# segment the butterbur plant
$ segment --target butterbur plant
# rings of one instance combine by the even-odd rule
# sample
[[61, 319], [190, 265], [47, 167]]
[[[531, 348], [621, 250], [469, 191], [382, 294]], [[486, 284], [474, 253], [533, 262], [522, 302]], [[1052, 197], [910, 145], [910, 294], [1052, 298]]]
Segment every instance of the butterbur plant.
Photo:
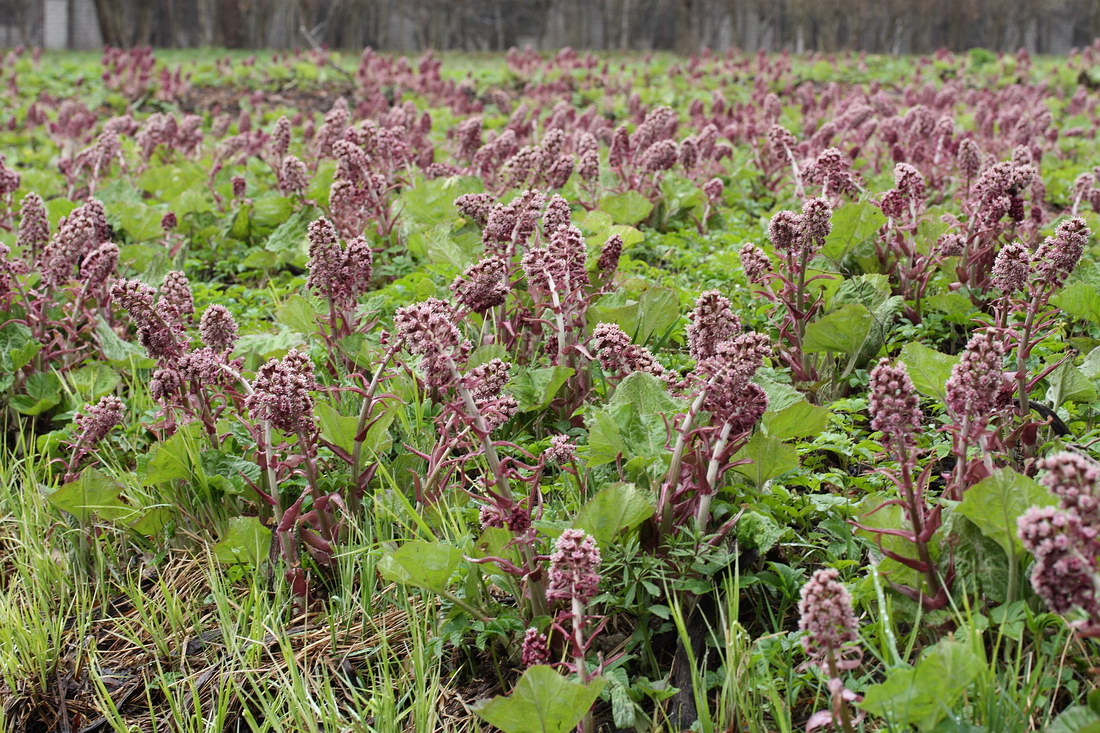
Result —
[[783, 210], [776, 213], [769, 224], [768, 237], [778, 257], [780, 268], [773, 269], [766, 254], [755, 246], [743, 247], [741, 251], [741, 263], [750, 282], [761, 285], [760, 293], [778, 306], [779, 330], [778, 356], [790, 368], [798, 382], [814, 382], [818, 373], [812, 358], [803, 348], [807, 325], [818, 315], [823, 305], [823, 297], [809, 285], [830, 275], [810, 273], [810, 264], [823, 245], [830, 230], [831, 205], [823, 198], [807, 200], [801, 213]]
[[838, 581], [839, 573], [835, 568], [823, 568], [815, 571], [810, 580], [802, 587], [798, 606], [800, 631], [804, 634], [800, 642], [812, 661], [826, 675], [831, 708], [814, 713], [806, 723], [806, 732], [829, 727], [849, 733], [854, 733], [863, 718], [863, 711], [852, 711], [852, 703], [860, 701], [860, 697], [845, 686], [841, 675], [860, 666], [862, 659], [862, 651], [859, 645], [858, 625], [849, 591]]
[[1100, 465], [1076, 453], [1063, 452], [1040, 461], [1039, 468], [1046, 473], [1040, 481], [1058, 498], [1059, 506], [1032, 506], [1018, 518], [1018, 535], [1025, 548], [1035, 556], [1030, 581], [1036, 592], [1053, 612], [1073, 618], [1071, 625], [1079, 635], [1089, 638], [1100, 638], [1100, 524]]
[[[941, 577], [931, 549], [934, 535], [942, 525], [942, 504], [930, 502], [927, 494], [935, 463], [931, 462], [918, 471], [919, 448], [917, 444], [923, 421], [918, 395], [904, 364], [893, 365], [884, 357], [870, 373], [869, 404], [872, 429], [881, 433], [885, 452], [897, 467], [878, 469], [895, 485], [899, 498], [885, 501], [871, 511], [872, 515], [894, 505], [900, 507], [910, 525], [908, 529], [884, 529], [872, 526], [865, 522], [854, 522], [855, 526], [876, 535], [880, 552], [924, 577], [926, 588], [914, 587], [893, 583], [896, 590], [921, 603], [929, 610], [945, 607], [949, 599], [947, 593], [953, 579], [954, 569], [950, 569], [945, 577]], [[882, 540], [886, 537], [898, 537], [912, 544], [917, 556], [911, 557], [885, 547]]]

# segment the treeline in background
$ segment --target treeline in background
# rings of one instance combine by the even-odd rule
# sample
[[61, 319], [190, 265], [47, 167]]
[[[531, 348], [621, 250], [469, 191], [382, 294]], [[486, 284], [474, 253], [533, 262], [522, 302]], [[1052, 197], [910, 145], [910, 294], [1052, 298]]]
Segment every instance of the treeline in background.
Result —
[[1009, 51], [1025, 48], [1033, 53], [1063, 53], [1100, 35], [1100, 0], [0, 0], [0, 45], [40, 45], [49, 48], [94, 48], [104, 44], [117, 46], [150, 45], [165, 47], [293, 48], [312, 44], [351, 49], [366, 47], [396, 51], [440, 50], [499, 51], [514, 46], [554, 49], [569, 45], [577, 49], [692, 52], [702, 49], [861, 51], [876, 53], [926, 53], [942, 48], [957, 50], [978, 47]]

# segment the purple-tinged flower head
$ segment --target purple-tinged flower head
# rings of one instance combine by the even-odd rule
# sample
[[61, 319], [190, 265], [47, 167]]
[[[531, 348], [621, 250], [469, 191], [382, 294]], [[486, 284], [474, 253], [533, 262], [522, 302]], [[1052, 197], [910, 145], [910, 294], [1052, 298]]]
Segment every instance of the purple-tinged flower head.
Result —
[[118, 280], [111, 286], [111, 296], [113, 301], [128, 312], [137, 326], [139, 341], [151, 357], [161, 362], [163, 366], [171, 366], [180, 359], [187, 349], [187, 340], [181, 316], [170, 298], [162, 297], [159, 302], [153, 303], [156, 291], [151, 287], [136, 280]]
[[904, 364], [893, 365], [884, 357], [870, 373], [869, 402], [872, 429], [883, 433], [884, 439], [888, 442], [908, 450], [915, 446], [922, 419], [918, 396]]
[[595, 539], [582, 530], [576, 529], [567, 529], [559, 537], [555, 545], [555, 550], [550, 557], [549, 582], [546, 595], [549, 600], [577, 601], [583, 604], [589, 602], [597, 593], [600, 580], [599, 569], [601, 558]]
[[470, 391], [475, 400], [480, 400], [490, 398], [500, 394], [509, 381], [509, 375], [512, 365], [501, 359], [495, 358], [470, 370], [463, 380], [464, 384]]
[[548, 664], [550, 660], [550, 654], [547, 637], [534, 628], [528, 628], [525, 633], [521, 648], [521, 663], [526, 668]]
[[[0, 195], [5, 195], [12, 194], [19, 188], [21, 177], [18, 172], [12, 170], [6, 166], [4, 156], [0, 154]], [[117, 144], [117, 136], [115, 140]]]
[[906, 163], [898, 163], [894, 168], [895, 186], [906, 198], [919, 202], [923, 202], [926, 194], [926, 186], [924, 176], [913, 166]]
[[308, 270], [307, 285], [321, 297], [340, 302], [346, 300], [346, 283], [344, 279], [344, 256], [338, 240], [338, 235], [331, 221], [323, 217], [309, 224], [307, 231], [309, 259], [307, 265]]
[[827, 200], [820, 198], [814, 198], [804, 203], [799, 222], [799, 243], [803, 254], [811, 256], [824, 247], [825, 240], [831, 230], [830, 218], [833, 210]]
[[575, 165], [574, 161], [572, 157], [563, 155], [558, 157], [554, 161], [546, 170], [544, 174], [544, 179], [548, 188], [560, 189], [565, 186], [573, 172]]
[[973, 139], [967, 138], [960, 141], [956, 159], [961, 171], [966, 178], [972, 180], [976, 178], [980, 170], [982, 163], [982, 157], [981, 152], [976, 142]]
[[280, 191], [286, 194], [301, 195], [309, 186], [309, 174], [303, 162], [293, 155], [289, 155], [284, 158], [278, 174], [278, 183]]
[[542, 219], [546, 232], [551, 233], [556, 232], [559, 226], [567, 226], [571, 224], [571, 209], [569, 204], [560, 194], [554, 194], [547, 203]]
[[724, 189], [724, 184], [720, 178], [712, 178], [703, 185], [703, 191], [708, 201], [712, 206], [718, 203], [721, 199]]
[[1086, 247], [1091, 231], [1081, 217], [1075, 217], [1061, 223], [1056, 229], [1053, 237], [1048, 237], [1035, 253], [1033, 260], [1035, 271], [1035, 281], [1038, 286], [1054, 290], [1061, 287], [1076, 268]]
[[495, 503], [486, 503], [481, 506], [479, 512], [479, 523], [482, 530], [493, 528], [502, 529], [507, 527], [507, 518], [503, 509]]
[[892, 219], [898, 219], [904, 217], [909, 211], [909, 201], [899, 189], [895, 188], [886, 191], [881, 197], [878, 202], [881, 209], [886, 216]]
[[43, 248], [41, 258], [41, 269], [47, 283], [54, 285], [63, 284], [71, 279], [74, 266], [81, 261], [83, 257], [100, 243], [96, 233], [96, 226], [83, 207], [79, 207], [68, 216], [62, 218], [57, 230]]
[[287, 157], [291, 140], [292, 131], [290, 122], [285, 116], [281, 116], [275, 123], [271, 136], [269, 144], [272, 157], [276, 160], [282, 160]]
[[1100, 559], [1100, 465], [1076, 453], [1063, 452], [1039, 461], [1038, 468], [1046, 472], [1040, 482], [1060, 499], [1062, 508], [1079, 519], [1082, 527], [1081, 534], [1087, 541], [1094, 555]]
[[593, 331], [592, 346], [602, 369], [606, 375], [621, 379], [637, 371], [645, 372], [662, 379], [669, 379], [669, 373], [656, 359], [652, 353], [646, 348], [632, 343], [629, 336], [616, 324], [608, 323], [599, 323]]
[[560, 155], [566, 139], [564, 131], [560, 129], [556, 128], [547, 131], [540, 143], [541, 148], [549, 158], [554, 158]]
[[820, 153], [817, 158], [806, 170], [804, 176], [809, 183], [819, 183], [828, 194], [850, 194], [858, 192], [859, 186], [849, 160], [837, 148], [827, 148]]
[[170, 404], [176, 401], [183, 386], [182, 378], [178, 370], [174, 368], [158, 368], [153, 372], [149, 384], [149, 394], [155, 400], [163, 404]]
[[717, 344], [713, 355], [699, 362], [690, 378], [706, 390], [702, 406], [717, 422], [730, 423], [737, 433], [750, 431], [767, 409], [767, 396], [758, 386], [749, 382], [771, 351], [770, 340], [763, 334], [748, 332]]
[[462, 342], [462, 336], [455, 323], [456, 315], [451, 305], [444, 301], [434, 298], [399, 308], [394, 315], [395, 330], [399, 338], [404, 341], [406, 350], [411, 354], [429, 357], [439, 356], [444, 357], [458, 350]]
[[668, 170], [676, 164], [678, 159], [678, 149], [674, 140], [657, 140], [643, 152], [640, 159], [640, 165], [647, 173], [655, 173]]
[[513, 395], [502, 393], [508, 382], [511, 364], [498, 358], [473, 368], [462, 379], [462, 383], [470, 392], [478, 411], [492, 432], [513, 417], [518, 410], [518, 402]]
[[992, 285], [1006, 295], [1012, 295], [1026, 288], [1030, 269], [1031, 253], [1025, 245], [1019, 242], [1013, 242], [1002, 247], [995, 259], [992, 270]]
[[193, 296], [188, 278], [180, 271], [170, 271], [165, 277], [160, 289], [161, 299], [167, 302], [182, 319], [189, 321], [195, 312]]
[[978, 436], [1000, 404], [1006, 378], [1002, 370], [1005, 351], [1004, 343], [988, 332], [980, 331], [971, 337], [959, 361], [953, 368], [945, 386], [947, 409], [957, 423], [970, 422], [970, 437]]
[[106, 281], [113, 273], [117, 265], [119, 257], [119, 247], [113, 243], [108, 242], [98, 246], [84, 257], [80, 266], [80, 278], [91, 285], [97, 285]]
[[483, 125], [483, 119], [479, 116], [474, 116], [466, 119], [455, 128], [455, 138], [458, 144], [458, 157], [465, 159], [472, 159], [474, 155], [481, 146], [481, 140]]
[[544, 451], [544, 455], [548, 463], [563, 465], [576, 459], [577, 455], [577, 447], [571, 440], [568, 435], [561, 434], [551, 437], [549, 447]]
[[176, 228], [178, 224], [178, 218], [174, 212], [169, 211], [161, 218], [161, 227], [163, 232], [167, 234]]
[[1087, 546], [1081, 542], [1081, 521], [1075, 514], [1057, 508], [1032, 506], [1017, 519], [1018, 535], [1024, 547], [1034, 554], [1035, 560], [1031, 573], [1031, 583], [1036, 592], [1055, 613], [1064, 614], [1076, 607], [1083, 609], [1094, 619], [1100, 609], [1096, 584], [1096, 554], [1087, 554]]
[[350, 289], [356, 296], [368, 292], [373, 273], [373, 250], [368, 240], [364, 236], [359, 236], [347, 243], [344, 254], [345, 277], [349, 284]]
[[504, 278], [507, 273], [507, 262], [497, 257], [486, 257], [468, 268], [450, 285], [457, 301], [474, 312], [483, 313], [496, 306], [504, 304], [510, 287]]
[[95, 233], [94, 243], [97, 244], [107, 241], [111, 238], [111, 229], [107, 220], [105, 208], [100, 200], [92, 198], [88, 198], [74, 213], [81, 212], [92, 225]]
[[156, 292], [152, 287], [138, 280], [117, 280], [111, 288], [111, 295], [114, 302], [128, 312], [135, 320], [139, 322], [150, 316], [153, 312], [154, 301]]
[[44, 202], [39, 194], [31, 192], [27, 194], [22, 201], [20, 213], [20, 222], [17, 239], [17, 245], [29, 259], [46, 245], [50, 237], [49, 224]]
[[693, 136], [687, 136], [680, 144], [678, 153], [680, 165], [684, 170], [689, 172], [693, 170], [698, 163], [699, 157], [699, 148], [697, 139]]
[[776, 249], [781, 252], [785, 252], [796, 249], [799, 242], [801, 228], [801, 216], [793, 211], [782, 210], [773, 215], [768, 227], [768, 238]]
[[596, 137], [590, 133], [584, 133], [580, 138], [577, 144], [578, 163], [577, 172], [583, 180], [591, 182], [598, 178], [600, 169], [599, 149]]
[[239, 200], [245, 198], [247, 186], [246, 180], [243, 176], [238, 175], [231, 178], [233, 197]]
[[625, 126], [621, 126], [616, 128], [613, 134], [609, 152], [609, 162], [612, 167], [621, 167], [629, 161], [632, 155], [633, 151], [629, 132]]
[[746, 276], [750, 283], [762, 284], [772, 269], [771, 262], [766, 253], [753, 243], [744, 243], [739, 252], [739, 259]]
[[793, 134], [783, 127], [775, 123], [770, 129], [767, 134], [768, 144], [774, 156], [778, 159], [786, 161], [790, 152], [797, 146], [797, 141]]
[[940, 236], [934, 249], [934, 253], [941, 257], [954, 257], [963, 255], [965, 247], [965, 237], [956, 233], [949, 233]]
[[454, 203], [462, 216], [473, 221], [480, 227], [484, 227], [489, 218], [490, 212], [493, 207], [493, 197], [487, 193], [472, 193], [459, 196]]
[[95, 405], [88, 404], [75, 416], [74, 421], [76, 427], [79, 432], [78, 442], [83, 445], [88, 446], [94, 445], [104, 438], [112, 428], [122, 423], [124, 415], [124, 404], [114, 395], [103, 396]]
[[597, 263], [597, 268], [602, 272], [609, 273], [616, 270], [623, 250], [623, 240], [621, 235], [614, 234], [607, 239], [602, 248]]
[[314, 404], [310, 391], [317, 388], [312, 363], [308, 357], [293, 349], [282, 360], [271, 359], [258, 370], [252, 385], [253, 392], [247, 396], [245, 403], [253, 419], [260, 421], [267, 420], [277, 429], [285, 433], [312, 435], [315, 429]]
[[205, 345], [219, 352], [225, 352], [232, 349], [238, 339], [238, 326], [233, 315], [225, 306], [218, 304], [212, 304], [206, 309], [201, 318], [199, 328], [200, 338]]
[[348, 140], [339, 140], [333, 144], [333, 154], [338, 162], [338, 166], [335, 175], [337, 179], [360, 183], [366, 181], [372, 173], [371, 166], [371, 158], [362, 147]]
[[710, 290], [700, 294], [692, 311], [689, 315], [689, 323], [686, 329], [687, 340], [691, 357], [697, 361], [713, 356], [719, 343], [734, 339], [741, 331], [741, 324], [731, 307], [730, 301], [717, 290]]
[[798, 608], [800, 616], [799, 629], [804, 633], [801, 642], [807, 653], [813, 657], [822, 657], [841, 652], [845, 646], [858, 642], [858, 623], [853, 609], [851, 596], [845, 587], [838, 581], [839, 573], [835, 568], [822, 568], [815, 571], [812, 577], [802, 588]]

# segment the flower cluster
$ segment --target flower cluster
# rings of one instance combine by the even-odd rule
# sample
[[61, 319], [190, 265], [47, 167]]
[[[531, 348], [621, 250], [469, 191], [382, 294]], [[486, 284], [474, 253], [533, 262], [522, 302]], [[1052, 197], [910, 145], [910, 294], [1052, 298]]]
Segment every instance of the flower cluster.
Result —
[[578, 601], [583, 604], [591, 600], [597, 593], [600, 580], [599, 570], [601, 555], [593, 537], [582, 530], [576, 529], [566, 529], [559, 537], [555, 545], [555, 550], [550, 557], [550, 565], [548, 574], [549, 582], [546, 593], [547, 600], [555, 600]]
[[113, 395], [103, 396], [95, 405], [86, 405], [74, 418], [74, 423], [78, 431], [78, 443], [86, 447], [94, 445], [100, 441], [116, 426], [122, 423], [124, 416], [124, 406], [121, 400]]
[[357, 297], [368, 290], [373, 271], [373, 252], [368, 242], [362, 237], [352, 240], [345, 248], [340, 245], [335, 227], [327, 218], [321, 218], [311, 223], [308, 228], [309, 254], [307, 285], [320, 296], [327, 299], [340, 308], [347, 308], [353, 305]]
[[886, 441], [907, 450], [915, 446], [922, 419], [918, 396], [904, 364], [892, 365], [884, 357], [871, 372], [869, 390], [869, 407], [872, 419], [871, 424], [874, 430], [882, 432]]
[[1075, 608], [1081, 609], [1087, 616], [1074, 622], [1074, 627], [1087, 636], [1100, 636], [1100, 563], [1100, 466], [1077, 454], [1065, 452], [1052, 456], [1040, 462], [1040, 468], [1046, 471], [1042, 481], [1060, 500], [1059, 507], [1030, 507], [1018, 520], [1018, 533], [1023, 545], [1036, 557], [1030, 578], [1034, 589], [1054, 612], [1065, 615]]
[[314, 375], [313, 366], [308, 356], [292, 349], [281, 359], [271, 359], [259, 369], [252, 383], [252, 392], [246, 397], [245, 406], [256, 421], [269, 421], [273, 427], [286, 433], [311, 436], [315, 430], [314, 404], [310, 392], [318, 388]]
[[1005, 352], [1004, 344], [987, 331], [980, 331], [971, 337], [959, 361], [953, 368], [945, 386], [948, 411], [957, 423], [968, 425], [968, 437], [978, 437], [993, 416], [994, 410], [1005, 403], [1006, 390], [1012, 386], [1002, 369]]

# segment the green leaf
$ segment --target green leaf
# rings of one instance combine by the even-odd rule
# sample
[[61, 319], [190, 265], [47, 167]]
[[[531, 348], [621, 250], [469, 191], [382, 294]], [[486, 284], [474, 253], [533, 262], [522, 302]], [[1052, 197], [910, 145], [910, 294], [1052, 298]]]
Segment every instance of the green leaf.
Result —
[[258, 566], [268, 557], [272, 540], [272, 532], [262, 524], [258, 518], [249, 516], [230, 518], [226, 531], [221, 540], [213, 546], [214, 555], [221, 562], [228, 564], [237, 564], [244, 563]]
[[1047, 377], [1048, 387], [1046, 394], [1046, 399], [1050, 406], [1056, 409], [1067, 402], [1071, 402], [1081, 404], [1094, 402], [1098, 397], [1095, 385], [1079, 368], [1067, 361], [1055, 370]]
[[414, 541], [403, 544], [396, 550], [388, 553], [382, 557], [378, 564], [378, 569], [382, 576], [387, 580], [417, 587], [439, 593], [446, 591], [449, 579], [454, 573], [462, 556], [461, 551], [449, 544]]
[[25, 386], [26, 393], [13, 396], [10, 401], [10, 406], [21, 414], [32, 416], [38, 415], [58, 405], [61, 401], [60, 380], [53, 372], [37, 372], [30, 375]]
[[612, 540], [621, 532], [633, 529], [651, 516], [655, 510], [655, 502], [649, 494], [640, 490], [630, 483], [613, 483], [603, 488], [578, 511], [573, 521], [574, 526], [587, 532], [594, 537], [601, 548], [605, 551], [609, 548]]
[[191, 478], [192, 457], [195, 453], [195, 440], [201, 427], [197, 422], [183, 427], [167, 439], [152, 446], [149, 460], [146, 465], [146, 472], [142, 482], [142, 486], [150, 486], [160, 483]]
[[883, 683], [869, 686], [860, 707], [876, 716], [886, 718], [896, 725], [914, 725], [923, 731], [930, 730], [949, 713], [959, 699], [985, 666], [983, 656], [970, 641], [947, 638], [925, 651], [915, 668], [904, 667], [891, 670]]
[[963, 500], [956, 508], [957, 512], [966, 517], [979, 528], [984, 535], [998, 543], [1010, 558], [1017, 557], [1023, 548], [1017, 536], [1017, 520], [1030, 506], [1053, 506], [1058, 502], [1047, 489], [1032, 479], [1009, 468], [1002, 468], [965, 491]]
[[127, 507], [119, 498], [121, 487], [117, 481], [95, 469], [86, 469], [76, 479], [61, 486], [47, 497], [49, 502], [56, 507], [77, 517], [82, 521], [87, 521], [93, 513], [108, 519], [128, 511]]
[[600, 200], [599, 209], [608, 214], [616, 224], [633, 226], [648, 217], [653, 209], [653, 203], [639, 192], [631, 190], [623, 193], [606, 196]]
[[1078, 281], [1067, 286], [1053, 297], [1050, 302], [1073, 317], [1096, 324], [1100, 324], [1100, 294], [1095, 287], [1082, 281]]
[[523, 412], [540, 411], [549, 406], [559, 390], [574, 373], [574, 368], [559, 365], [549, 367], [536, 368], [526, 367], [517, 367], [513, 369], [507, 391], [515, 397], [519, 405], [519, 411]]
[[779, 540], [783, 534], [783, 529], [774, 520], [767, 516], [754, 511], [748, 511], [743, 514], [737, 524], [735, 533], [738, 541], [738, 547], [744, 550], [756, 550], [761, 557], [768, 552]]
[[[358, 423], [358, 417], [341, 415], [337, 409], [328, 403], [320, 402], [315, 407], [322, 437], [348, 452], [353, 451]], [[368, 456], [374, 452], [381, 452], [387, 449], [391, 440], [389, 430], [396, 415], [395, 410], [384, 406], [385, 413], [371, 415], [376, 418], [367, 432], [363, 442], [363, 448]]]
[[104, 396], [113, 392], [121, 382], [121, 378], [116, 370], [103, 363], [91, 363], [69, 373], [68, 381], [77, 398], [82, 401], [88, 403], [93, 402]]
[[1073, 705], [1064, 710], [1044, 729], [1044, 733], [1100, 733], [1100, 714], [1084, 705]]
[[826, 239], [822, 252], [824, 256], [838, 263], [850, 254], [857, 254], [868, 247], [877, 238], [879, 229], [886, 223], [886, 218], [879, 207], [868, 200], [846, 204], [833, 211], [830, 220], [830, 232]]
[[21, 323], [8, 323], [0, 329], [0, 374], [7, 372], [8, 376], [27, 365], [31, 361], [41, 348], [41, 344], [32, 337], [30, 329]]
[[875, 318], [866, 306], [859, 304], [849, 304], [810, 323], [806, 330], [803, 346], [804, 350], [810, 353], [833, 352], [854, 356], [860, 353], [864, 344], [875, 325]]
[[135, 368], [151, 368], [157, 363], [148, 357], [144, 349], [137, 345], [126, 341], [120, 338], [106, 321], [100, 315], [96, 329], [96, 337], [103, 355], [113, 366], [128, 367], [132, 364]]
[[817, 435], [824, 431], [828, 425], [831, 413], [827, 408], [811, 404], [803, 399], [778, 411], [767, 410], [762, 419], [762, 426], [765, 433], [770, 437], [783, 440]]
[[308, 336], [318, 330], [317, 317], [319, 313], [312, 301], [300, 295], [292, 295], [276, 310], [276, 321], [284, 325], [293, 332]]
[[684, 401], [670, 395], [664, 382], [651, 374], [643, 372], [634, 372], [626, 377], [617, 387], [614, 394], [608, 403], [608, 407], [613, 409], [629, 404], [633, 405], [643, 414], [669, 413], [679, 411], [685, 407]]
[[759, 490], [766, 482], [799, 467], [799, 461], [796, 449], [776, 438], [766, 436], [761, 432], [756, 432], [747, 444], [735, 454], [734, 459], [749, 459], [751, 463], [734, 467], [734, 470], [750, 479]]
[[134, 242], [158, 239], [164, 234], [160, 223], [164, 212], [160, 210], [138, 202], [131, 202], [120, 208], [118, 215], [122, 228]]
[[588, 313], [589, 322], [593, 325], [602, 322], [615, 323], [637, 343], [646, 343], [652, 336], [664, 334], [681, 316], [679, 297], [674, 289], [646, 286], [638, 289], [622, 288], [603, 296], [590, 307]]
[[548, 666], [539, 665], [526, 669], [510, 695], [496, 697], [476, 703], [472, 708], [476, 714], [488, 723], [506, 733], [563, 733], [575, 728], [594, 703], [606, 683], [601, 677], [584, 684], [566, 679]]
[[945, 385], [953, 367], [959, 360], [961, 356], [944, 354], [917, 342], [909, 342], [902, 348], [899, 358], [906, 366], [914, 386], [921, 394], [941, 401], [945, 401]]

